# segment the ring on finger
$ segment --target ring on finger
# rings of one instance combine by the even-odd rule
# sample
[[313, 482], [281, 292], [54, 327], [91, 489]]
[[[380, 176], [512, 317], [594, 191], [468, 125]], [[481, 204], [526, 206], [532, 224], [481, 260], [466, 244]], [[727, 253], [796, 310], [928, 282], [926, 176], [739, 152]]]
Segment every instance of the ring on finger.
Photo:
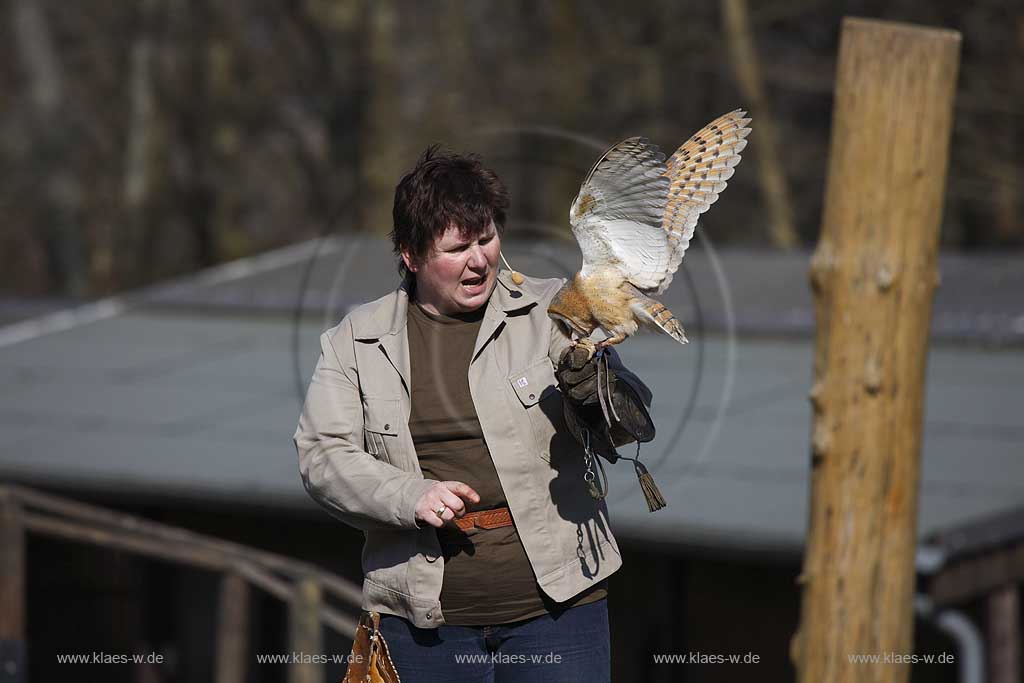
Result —
[[442, 505], [435, 510], [434, 509], [435, 514], [440, 518], [443, 518], [444, 512], [448, 509], [447, 505]]

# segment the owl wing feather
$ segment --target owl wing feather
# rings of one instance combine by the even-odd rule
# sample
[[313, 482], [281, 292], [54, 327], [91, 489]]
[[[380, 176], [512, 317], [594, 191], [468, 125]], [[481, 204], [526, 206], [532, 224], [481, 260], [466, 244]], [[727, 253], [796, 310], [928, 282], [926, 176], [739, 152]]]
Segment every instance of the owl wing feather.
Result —
[[750, 118], [744, 118], [747, 112], [737, 109], [716, 119], [704, 127], [677, 149], [667, 163], [665, 175], [671, 181], [662, 225], [668, 237], [671, 252], [665, 277], [648, 293], [661, 294], [667, 289], [688, 247], [701, 213], [705, 212], [718, 198], [741, 159], [740, 154], [747, 144], [746, 138], [750, 133]]
[[624, 279], [641, 288], [657, 286], [663, 278], [671, 253], [668, 235], [662, 227], [670, 183], [665, 171], [664, 155], [645, 138], [635, 137], [620, 142], [605, 152], [588, 174], [570, 210], [570, 223], [583, 255], [582, 275], [586, 276], [600, 269], [611, 267], [617, 269]]

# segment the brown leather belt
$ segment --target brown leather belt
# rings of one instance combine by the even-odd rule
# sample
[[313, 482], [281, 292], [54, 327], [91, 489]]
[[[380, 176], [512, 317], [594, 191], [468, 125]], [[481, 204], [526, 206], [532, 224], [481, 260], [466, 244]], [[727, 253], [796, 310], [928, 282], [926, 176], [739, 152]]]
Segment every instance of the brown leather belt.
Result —
[[514, 525], [508, 507], [503, 507], [494, 509], [479, 511], [465, 514], [462, 518], [457, 518], [452, 520], [460, 530], [466, 531], [473, 528], [488, 529], [495, 529]]

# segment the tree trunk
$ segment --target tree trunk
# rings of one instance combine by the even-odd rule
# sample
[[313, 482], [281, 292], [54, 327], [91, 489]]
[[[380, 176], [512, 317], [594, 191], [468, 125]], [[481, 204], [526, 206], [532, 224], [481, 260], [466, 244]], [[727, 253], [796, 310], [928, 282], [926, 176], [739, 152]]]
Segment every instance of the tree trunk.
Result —
[[793, 210], [785, 174], [781, 161], [775, 125], [763, 84], [755, 48], [746, 0], [725, 0], [722, 6], [724, 26], [732, 62], [740, 90], [744, 97], [749, 99], [749, 105], [756, 130], [756, 158], [761, 190], [768, 205], [770, 238], [773, 245], [784, 248], [792, 248], [799, 245], [799, 239], [794, 227]]
[[65, 102], [64, 74], [55, 39], [43, 8], [37, 0], [18, 0], [12, 5], [15, 50], [29, 85], [29, 103], [33, 118], [29, 125], [29, 135], [35, 150], [29, 174], [40, 180], [43, 191], [37, 232], [47, 258], [52, 288], [73, 296], [81, 296], [86, 293], [88, 276], [79, 216], [83, 190], [73, 168], [72, 148], [77, 138], [64, 112]]
[[404, 90], [400, 84], [406, 82], [413, 65], [400, 56], [402, 14], [394, 1], [369, 3], [365, 18], [367, 34], [364, 38], [366, 66], [371, 82], [389, 86], [371, 88], [363, 112], [360, 158], [362, 163], [360, 184], [364, 195], [358, 199], [365, 224], [357, 225], [357, 229], [380, 235], [387, 234], [392, 225], [391, 215], [395, 187], [402, 174], [413, 166], [421, 150], [416, 148], [411, 154], [403, 148], [404, 138], [395, 132], [409, 129], [410, 123], [403, 112], [402, 97]]
[[[958, 32], [847, 18], [843, 25], [838, 64], [830, 156], [821, 239], [811, 263], [811, 284], [815, 294], [818, 332], [811, 400], [814, 412], [811, 467], [810, 529], [801, 581], [804, 585], [800, 628], [793, 641], [792, 654], [800, 682], [905, 682], [910, 665], [885, 659], [912, 654], [914, 566], [920, 446], [928, 336], [934, 287], [937, 283], [936, 258], [951, 130], [960, 40]], [[878, 663], [852, 663], [850, 657], [858, 655], [880, 655]]]
[[130, 56], [129, 99], [129, 119], [122, 186], [122, 199], [124, 207], [124, 222], [119, 230], [113, 220], [106, 227], [100, 250], [101, 272], [96, 274], [109, 285], [120, 286], [117, 275], [120, 271], [133, 270], [123, 262], [131, 263], [137, 255], [136, 250], [142, 234], [152, 234], [152, 216], [148, 215], [149, 197], [154, 182], [151, 176], [152, 152], [156, 139], [157, 113], [153, 83], [155, 58], [154, 35], [159, 8], [157, 0], [142, 0], [137, 7], [139, 26], [133, 40]]

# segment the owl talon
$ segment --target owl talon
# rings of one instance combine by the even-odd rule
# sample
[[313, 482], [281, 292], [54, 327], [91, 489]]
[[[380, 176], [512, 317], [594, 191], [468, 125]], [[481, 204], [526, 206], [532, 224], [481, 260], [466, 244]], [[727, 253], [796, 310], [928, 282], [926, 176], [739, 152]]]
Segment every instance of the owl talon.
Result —
[[583, 338], [574, 343], [574, 348], [582, 348], [586, 354], [586, 358], [581, 358], [579, 363], [580, 367], [591, 360], [597, 351], [597, 346], [590, 338]]

